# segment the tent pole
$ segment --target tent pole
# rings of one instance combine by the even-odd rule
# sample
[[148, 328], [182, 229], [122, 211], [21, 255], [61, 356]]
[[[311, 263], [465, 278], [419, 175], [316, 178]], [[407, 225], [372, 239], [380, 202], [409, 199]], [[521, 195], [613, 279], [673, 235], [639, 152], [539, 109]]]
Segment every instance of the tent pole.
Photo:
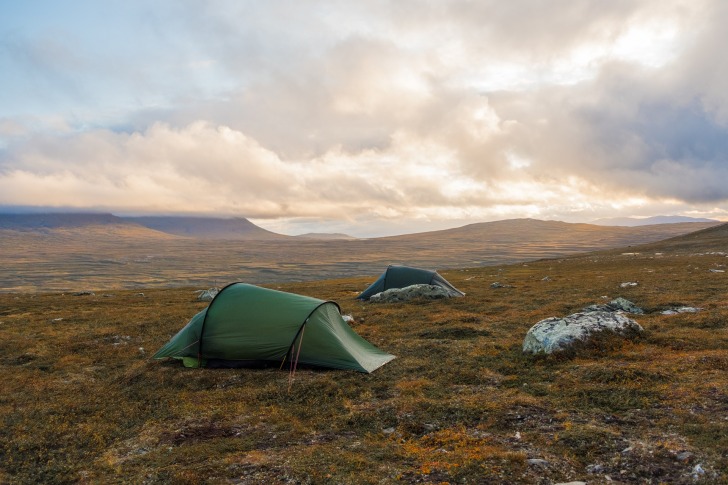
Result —
[[288, 394], [290, 391], [297, 366], [298, 361], [302, 344], [303, 335], [305, 330], [305, 324], [301, 331], [298, 346], [296, 353], [295, 362], [292, 361], [293, 368], [291, 373], [289, 375], [289, 379]]

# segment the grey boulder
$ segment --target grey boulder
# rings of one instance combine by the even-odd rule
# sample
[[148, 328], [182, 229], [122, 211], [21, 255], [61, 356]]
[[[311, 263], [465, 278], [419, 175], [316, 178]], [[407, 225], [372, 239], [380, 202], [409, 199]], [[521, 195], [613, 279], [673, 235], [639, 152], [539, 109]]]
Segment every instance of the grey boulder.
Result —
[[586, 343], [599, 334], [609, 333], [625, 337], [629, 337], [641, 334], [644, 329], [636, 322], [620, 313], [600, 311], [578, 313], [561, 318], [555, 317], [545, 319], [535, 324], [526, 334], [523, 344], [523, 352], [533, 354], [545, 354], [572, 349], [576, 345]]
[[370, 302], [385, 303], [408, 301], [414, 299], [420, 298], [429, 299], [436, 299], [447, 298], [450, 296], [446, 288], [438, 286], [425, 284], [418, 284], [400, 288], [392, 288], [376, 294], [370, 297]]

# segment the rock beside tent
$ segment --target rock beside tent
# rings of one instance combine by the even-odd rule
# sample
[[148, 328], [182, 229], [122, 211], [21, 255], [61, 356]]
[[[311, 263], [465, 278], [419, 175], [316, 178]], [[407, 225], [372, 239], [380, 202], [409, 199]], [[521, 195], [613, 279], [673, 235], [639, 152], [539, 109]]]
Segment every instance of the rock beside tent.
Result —
[[416, 284], [401, 288], [394, 288], [375, 294], [370, 297], [371, 302], [383, 303], [402, 302], [420, 298], [429, 299], [436, 299], [449, 298], [450, 294], [447, 289], [439, 286], [424, 284]]
[[214, 287], [206, 290], [197, 290], [197, 300], [202, 301], [212, 301], [219, 292], [219, 288]]
[[523, 344], [523, 352], [533, 354], [548, 354], [572, 349], [576, 346], [590, 341], [599, 335], [610, 334], [628, 338], [643, 334], [643, 328], [635, 321], [620, 313], [600, 311], [592, 311], [573, 314], [562, 318], [554, 317], [545, 319], [537, 323], [527, 332]]
[[464, 293], [457, 289], [435, 271], [426, 269], [395, 265], [390, 265], [380, 277], [359, 295], [356, 298], [360, 300], [368, 300], [374, 295], [392, 289], [403, 289], [412, 285], [428, 285], [440, 287], [446, 291], [448, 296], [464, 296]]

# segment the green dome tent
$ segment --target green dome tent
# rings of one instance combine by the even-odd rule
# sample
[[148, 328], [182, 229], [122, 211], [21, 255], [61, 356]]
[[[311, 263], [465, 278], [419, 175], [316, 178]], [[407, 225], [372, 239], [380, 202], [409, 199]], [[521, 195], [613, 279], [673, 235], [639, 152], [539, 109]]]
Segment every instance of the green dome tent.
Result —
[[336, 303], [241, 283], [234, 283], [223, 288], [204, 310], [195, 315], [175, 336], [154, 355], [155, 360], [170, 357], [182, 360], [186, 367], [240, 367], [256, 363], [277, 362], [294, 359], [298, 364], [371, 372], [395, 358], [377, 348], [354, 332], [341, 317], [340, 308]]
[[403, 288], [411, 285], [420, 284], [427, 284], [441, 287], [445, 289], [451, 297], [460, 296], [466, 294], [458, 290], [434, 270], [429, 270], [405, 266], [395, 265], [390, 265], [380, 277], [356, 298], [362, 300], [369, 300], [371, 296], [389, 289], [396, 288]]

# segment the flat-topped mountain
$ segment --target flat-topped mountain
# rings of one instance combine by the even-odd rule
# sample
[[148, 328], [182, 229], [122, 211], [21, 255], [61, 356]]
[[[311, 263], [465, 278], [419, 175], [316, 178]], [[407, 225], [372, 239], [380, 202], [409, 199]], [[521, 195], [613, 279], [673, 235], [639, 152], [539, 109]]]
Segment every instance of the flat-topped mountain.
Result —
[[138, 234], [148, 231], [149, 236], [156, 234], [161, 237], [174, 236], [201, 239], [230, 239], [263, 240], [286, 239], [291, 237], [266, 230], [241, 217], [231, 218], [217, 218], [177, 216], [154, 216], [122, 217], [107, 213], [51, 213], [31, 214], [0, 214], [0, 229], [26, 231], [31, 230], [72, 230], [105, 227], [107, 233], [118, 231], [121, 237], [133, 229]]
[[272, 232], [262, 228], [242, 217], [228, 218], [187, 217], [182, 216], [142, 216], [138, 217], [124, 217], [123, 219], [155, 230], [179, 236], [207, 239], [241, 239], [268, 240], [285, 239], [291, 237]]

